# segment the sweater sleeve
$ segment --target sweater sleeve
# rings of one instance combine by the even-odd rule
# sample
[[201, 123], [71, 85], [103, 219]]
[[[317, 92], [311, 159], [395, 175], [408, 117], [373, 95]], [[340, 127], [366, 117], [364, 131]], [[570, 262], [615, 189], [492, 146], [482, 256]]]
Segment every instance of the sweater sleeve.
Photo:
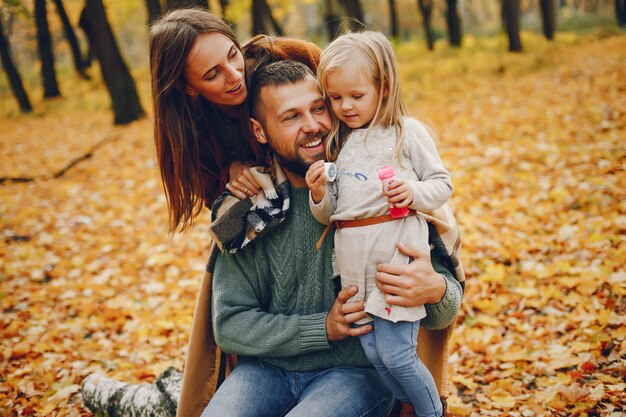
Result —
[[266, 357], [289, 357], [330, 348], [326, 333], [326, 312], [304, 315], [271, 314], [267, 312], [266, 299], [270, 291], [267, 280], [257, 274], [254, 268], [255, 261], [252, 250], [243, 250], [234, 255], [220, 254], [216, 262], [214, 273], [212, 293], [212, 319], [216, 343], [226, 352], [247, 356]]
[[460, 310], [463, 295], [463, 291], [461, 285], [454, 277], [449, 269], [444, 265], [442, 255], [433, 249], [431, 252], [431, 260], [434, 270], [444, 278], [446, 285], [446, 289], [444, 294], [440, 301], [436, 304], [425, 304], [427, 315], [420, 323], [426, 328], [432, 330], [447, 328], [456, 318]]
[[327, 225], [330, 223], [330, 217], [335, 211], [337, 204], [337, 187], [335, 182], [326, 183], [325, 193], [322, 199], [319, 203], [315, 203], [312, 198], [311, 192], [309, 192], [309, 206], [312, 213], [318, 222]]
[[409, 208], [420, 211], [431, 211], [440, 207], [448, 201], [452, 194], [453, 188], [450, 174], [444, 167], [435, 145], [430, 135], [424, 126], [414, 119], [405, 119], [405, 140], [412, 166], [418, 176], [419, 181], [409, 181], [413, 192], [413, 200]]

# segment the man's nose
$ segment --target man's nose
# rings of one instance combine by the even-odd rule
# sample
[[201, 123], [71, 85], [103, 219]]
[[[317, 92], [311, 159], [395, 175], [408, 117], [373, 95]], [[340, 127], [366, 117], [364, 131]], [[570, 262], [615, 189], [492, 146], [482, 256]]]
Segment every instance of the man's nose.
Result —
[[303, 121], [302, 131], [306, 133], [316, 133], [321, 130], [321, 126], [318, 121], [314, 118], [312, 114], [308, 113], [305, 117]]

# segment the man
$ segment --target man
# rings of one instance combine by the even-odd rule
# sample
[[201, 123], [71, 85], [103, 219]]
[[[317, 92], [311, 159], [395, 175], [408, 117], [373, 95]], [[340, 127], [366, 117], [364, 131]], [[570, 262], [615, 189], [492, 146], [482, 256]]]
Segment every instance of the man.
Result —
[[[348, 416], [386, 416], [394, 404], [391, 393], [381, 382], [365, 357], [356, 336], [371, 331], [370, 325], [353, 328], [351, 324], [365, 317], [362, 302], [346, 302], [357, 292], [353, 287], [336, 292], [338, 282], [332, 271], [332, 238], [328, 236], [320, 251], [315, 251], [315, 244], [325, 228], [309, 213], [308, 194], [304, 178], [309, 165], [325, 156], [325, 139], [331, 127], [331, 118], [313, 75], [305, 66], [291, 61], [280, 61], [255, 72], [251, 97], [254, 107], [252, 123], [257, 140], [272, 150], [291, 186], [290, 195], [291, 206], [284, 222], [274, 230], [233, 255], [219, 254], [214, 262], [211, 311], [213, 328], [206, 322], [210, 276], [204, 281], [195, 314], [178, 416], [195, 416], [208, 400], [203, 416], [261, 417], [266, 416], [313, 417]], [[381, 290], [389, 295], [388, 302], [401, 305], [433, 304], [427, 306], [432, 328], [448, 327], [458, 312], [462, 292], [459, 284], [441, 264], [443, 260], [433, 258], [432, 267], [429, 256], [408, 247], [398, 247], [416, 260], [409, 265], [380, 265], [378, 277]], [[211, 398], [216, 376], [216, 357], [211, 332], [215, 333], [215, 342], [226, 352], [238, 354], [239, 360], [233, 371]], [[430, 338], [433, 351], [424, 363], [438, 369], [432, 370], [441, 391], [445, 364], [445, 345], [449, 331]]]

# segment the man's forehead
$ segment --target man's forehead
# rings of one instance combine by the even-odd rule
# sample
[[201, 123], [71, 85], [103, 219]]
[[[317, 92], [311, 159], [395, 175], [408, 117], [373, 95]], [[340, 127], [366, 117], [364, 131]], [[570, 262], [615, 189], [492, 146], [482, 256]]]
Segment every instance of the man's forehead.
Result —
[[276, 116], [284, 113], [292, 109], [306, 108], [317, 101], [322, 100], [322, 95], [317, 82], [314, 77], [310, 76], [300, 82], [284, 84], [285, 85], [263, 87], [261, 90], [262, 100], [262, 105], [266, 107], [264, 110], [268, 116], [270, 111]]

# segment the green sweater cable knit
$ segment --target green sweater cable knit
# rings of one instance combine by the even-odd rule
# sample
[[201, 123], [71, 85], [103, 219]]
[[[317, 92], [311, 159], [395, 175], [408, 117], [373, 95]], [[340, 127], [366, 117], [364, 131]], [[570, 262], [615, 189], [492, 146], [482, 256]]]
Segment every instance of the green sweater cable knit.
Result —
[[[326, 336], [326, 316], [335, 301], [337, 280], [333, 280], [332, 255], [333, 237], [330, 233], [319, 251], [315, 251], [315, 244], [326, 227], [316, 221], [309, 210], [308, 189], [291, 187], [291, 206], [285, 221], [273, 231], [233, 255], [220, 253], [214, 269], [212, 313], [215, 340], [224, 351], [242, 356], [258, 357], [271, 364], [290, 371], [307, 371], [338, 366], [369, 366], [358, 340], [351, 338], [329, 343]], [[443, 266], [441, 258], [433, 257], [433, 268], [445, 277], [447, 287], [443, 298], [438, 304], [426, 306], [427, 316], [422, 323], [429, 328], [446, 328], [455, 317], [462, 297], [462, 287]]]

